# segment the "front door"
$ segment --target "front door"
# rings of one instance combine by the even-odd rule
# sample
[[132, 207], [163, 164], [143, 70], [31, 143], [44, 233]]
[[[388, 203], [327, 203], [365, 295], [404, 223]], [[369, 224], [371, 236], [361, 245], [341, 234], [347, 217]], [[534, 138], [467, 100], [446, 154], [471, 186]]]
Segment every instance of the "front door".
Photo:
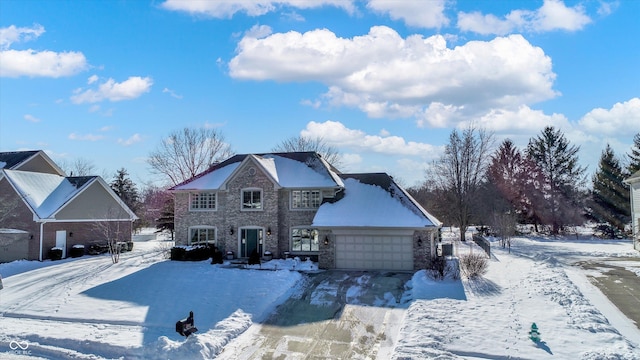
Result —
[[67, 233], [64, 229], [60, 231], [56, 231], [56, 247], [62, 249], [62, 258], [66, 258], [66, 237]]
[[252, 252], [256, 251], [260, 256], [262, 251], [262, 246], [263, 230], [256, 228], [245, 228], [241, 229], [240, 244], [240, 257], [249, 257]]

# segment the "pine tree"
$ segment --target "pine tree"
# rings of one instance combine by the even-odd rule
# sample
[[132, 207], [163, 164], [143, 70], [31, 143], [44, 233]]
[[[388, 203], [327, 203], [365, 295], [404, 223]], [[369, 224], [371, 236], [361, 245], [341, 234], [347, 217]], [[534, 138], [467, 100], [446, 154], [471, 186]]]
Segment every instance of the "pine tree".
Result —
[[165, 202], [161, 212], [160, 218], [156, 219], [156, 226], [157, 232], [170, 231], [171, 235], [171, 240], [174, 240], [174, 231], [175, 227], [174, 218], [174, 197], [169, 197]]
[[543, 130], [541, 135], [530, 140], [527, 149], [527, 156], [535, 166], [534, 171], [538, 172], [542, 182], [536, 186], [536, 190], [539, 194], [538, 199], [545, 199], [538, 207], [537, 212], [543, 223], [551, 225], [553, 235], [558, 234], [565, 225], [579, 222], [583, 204], [580, 203], [583, 197], [580, 189], [585, 183], [585, 169], [578, 164], [578, 155], [579, 147], [571, 146], [561, 131], [549, 126]]
[[593, 177], [593, 183], [592, 198], [590, 204], [590, 216], [597, 221], [607, 223], [622, 231], [625, 226], [630, 220], [630, 205], [629, 190], [627, 185], [623, 183], [625, 176], [621, 165], [608, 143], [606, 148], [602, 153], [599, 163], [599, 167]]
[[632, 175], [638, 171], [640, 171], [640, 133], [637, 133], [634, 137], [634, 143], [632, 147], [631, 152], [628, 156], [630, 161], [628, 168], [628, 175]]
[[139, 195], [135, 184], [128, 176], [127, 172], [123, 167], [121, 169], [117, 171], [112, 182], [111, 182], [110, 186], [113, 190], [128, 207], [135, 213], [140, 209]]

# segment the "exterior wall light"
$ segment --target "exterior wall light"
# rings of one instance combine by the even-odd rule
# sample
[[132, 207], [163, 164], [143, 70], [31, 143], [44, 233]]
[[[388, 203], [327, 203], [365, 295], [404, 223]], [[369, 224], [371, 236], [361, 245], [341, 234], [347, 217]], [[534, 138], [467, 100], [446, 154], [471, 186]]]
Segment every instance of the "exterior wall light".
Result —
[[422, 245], [422, 241], [421, 237], [419, 237], [417, 243], [417, 244], [420, 248]]
[[325, 236], [324, 243], [324, 245], [328, 245], [329, 244], [329, 240], [328, 236]]
[[232, 235], [234, 234], [234, 231], [233, 226], [230, 226], [229, 234]]
[[268, 227], [267, 232], [266, 231], [267, 236], [271, 236], [272, 232], [270, 227]]

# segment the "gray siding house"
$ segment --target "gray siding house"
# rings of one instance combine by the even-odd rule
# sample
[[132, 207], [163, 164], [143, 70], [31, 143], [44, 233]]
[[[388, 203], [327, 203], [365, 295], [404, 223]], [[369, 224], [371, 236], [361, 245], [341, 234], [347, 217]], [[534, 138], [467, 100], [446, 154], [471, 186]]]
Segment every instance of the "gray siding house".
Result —
[[411, 270], [423, 268], [435, 251], [434, 238], [441, 223], [424, 209], [388, 175], [383, 173], [365, 174], [343, 174], [325, 161], [319, 154], [312, 152], [292, 152], [237, 155], [172, 188], [175, 196], [175, 220], [176, 242], [184, 245], [208, 243], [239, 258], [246, 258], [254, 251], [261, 255], [268, 251], [275, 257], [295, 256], [308, 257], [318, 261], [320, 268], [357, 269]]
[[632, 175], [623, 182], [627, 183], [630, 187], [631, 211], [633, 236], [634, 248], [640, 251], [640, 170]]
[[99, 243], [106, 244], [106, 236], [117, 236], [119, 241], [131, 241], [132, 223], [138, 218], [121, 200], [100, 176], [65, 177], [64, 172], [41, 151], [0, 152], [0, 263], [21, 259], [34, 260], [42, 260], [47, 258], [48, 250], [54, 247], [62, 248], [64, 258], [72, 246]]

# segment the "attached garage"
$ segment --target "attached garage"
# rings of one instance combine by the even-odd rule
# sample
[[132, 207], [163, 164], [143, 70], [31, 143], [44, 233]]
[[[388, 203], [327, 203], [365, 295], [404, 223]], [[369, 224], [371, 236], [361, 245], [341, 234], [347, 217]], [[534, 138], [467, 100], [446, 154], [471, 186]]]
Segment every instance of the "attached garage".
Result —
[[335, 240], [335, 267], [339, 269], [348, 269], [371, 270], [380, 269], [389, 270], [410, 271], [414, 269], [413, 240], [413, 231], [369, 231], [365, 233], [361, 231], [346, 231], [334, 231]]
[[28, 259], [29, 241], [29, 233], [21, 230], [7, 229], [0, 229], [0, 263], [13, 261], [17, 260]]

